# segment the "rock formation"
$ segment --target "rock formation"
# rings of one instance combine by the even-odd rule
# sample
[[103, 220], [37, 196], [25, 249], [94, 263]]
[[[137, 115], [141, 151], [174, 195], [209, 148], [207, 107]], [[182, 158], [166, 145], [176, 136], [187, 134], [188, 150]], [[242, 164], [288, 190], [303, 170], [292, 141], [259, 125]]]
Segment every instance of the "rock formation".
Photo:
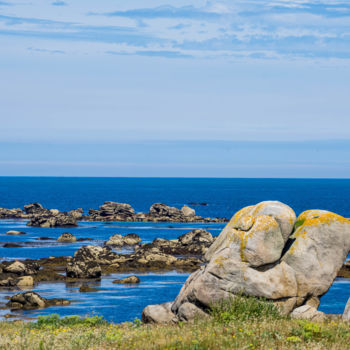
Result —
[[57, 241], [59, 242], [66, 243], [73, 243], [77, 241], [77, 239], [73, 234], [66, 232], [64, 233], [58, 237]]
[[[304, 304], [314, 309], [305, 308], [295, 312], [299, 314], [317, 310], [320, 297], [327, 292], [337, 275], [350, 249], [350, 221], [336, 214], [321, 210], [311, 210], [304, 212], [296, 219], [294, 211], [284, 203], [268, 201], [244, 208], [236, 213], [206, 253], [207, 265], [190, 275], [171, 307], [172, 314], [167, 314], [170, 323], [174, 318], [188, 320], [195, 315], [208, 311], [214, 302], [241, 294], [262, 297], [273, 301], [286, 315]], [[159, 321], [164, 321], [165, 311], [170, 307], [148, 306], [145, 318], [157, 321], [160, 310]]]
[[131, 233], [124, 236], [117, 234], [114, 235], [110, 237], [108, 241], [104, 244], [118, 247], [129, 246], [134, 246], [140, 243], [141, 242], [141, 238], [136, 234]]
[[47, 299], [34, 292], [28, 292], [24, 293], [17, 294], [11, 297], [9, 301], [6, 305], [12, 310], [17, 309], [24, 309], [28, 310], [33, 309], [38, 309], [45, 308], [51, 306], [58, 306], [69, 305], [70, 301], [63, 299], [56, 299], [58, 298], [51, 299]]
[[129, 204], [113, 202], [108, 201], [103, 204], [98, 210], [92, 209], [89, 210], [89, 215], [83, 216], [83, 219], [90, 221], [123, 221], [146, 222], [227, 222], [225, 218], [220, 219], [218, 218], [204, 218], [195, 214], [195, 210], [186, 205], [185, 205], [180, 209], [161, 203], [156, 203], [151, 206], [148, 213], [135, 213], [134, 209]]

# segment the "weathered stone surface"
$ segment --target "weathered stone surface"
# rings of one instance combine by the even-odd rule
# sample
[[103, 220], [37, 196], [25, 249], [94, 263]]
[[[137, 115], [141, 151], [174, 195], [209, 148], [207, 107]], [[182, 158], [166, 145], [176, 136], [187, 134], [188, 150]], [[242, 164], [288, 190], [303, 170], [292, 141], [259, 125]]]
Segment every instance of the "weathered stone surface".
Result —
[[171, 310], [172, 305], [171, 301], [167, 303], [158, 305], [149, 305], [143, 310], [142, 315], [142, 321], [146, 323], [177, 323], [178, 321], [177, 317], [174, 314]]
[[24, 210], [26, 214], [39, 214], [44, 210], [43, 206], [39, 203], [32, 203], [24, 206]]
[[345, 309], [343, 315], [342, 314], [343, 319], [348, 320], [350, 320], [350, 298], [349, 298], [345, 307]]
[[106, 245], [116, 246], [120, 247], [125, 246], [134, 246], [141, 242], [141, 238], [136, 234], [131, 233], [124, 236], [117, 234], [114, 235], [110, 237], [110, 238], [106, 243]]
[[51, 306], [62, 305], [69, 305], [70, 301], [63, 299], [47, 299], [42, 297], [38, 294], [34, 292], [26, 292], [24, 293], [17, 294], [11, 297], [9, 302], [6, 304], [9, 308], [14, 309], [39, 309]]
[[85, 261], [92, 261], [96, 262], [101, 265], [108, 264], [118, 263], [119, 261], [119, 255], [113, 252], [111, 248], [109, 247], [104, 247], [89, 245], [85, 246], [83, 246], [76, 251], [73, 257], [79, 260], [87, 262]]
[[66, 276], [70, 278], [88, 278], [86, 279], [94, 278], [100, 278], [102, 273], [100, 265], [96, 262], [92, 261], [84, 261], [74, 258], [67, 264], [66, 271]]
[[182, 214], [187, 217], [191, 216], [195, 216], [196, 215], [195, 210], [186, 205], [184, 205], [181, 209]]
[[189, 321], [193, 320], [197, 318], [204, 319], [202, 318], [210, 316], [201, 309], [192, 303], [186, 302], [182, 304], [178, 310], [177, 314], [177, 318], [181, 321]]
[[284, 245], [292, 231], [296, 218], [294, 211], [289, 207], [281, 202], [271, 201], [266, 201], [253, 206], [246, 207], [237, 212], [226, 226], [217, 239], [206, 253], [206, 259], [209, 261], [216, 252], [223, 249], [230, 249], [232, 254], [239, 255], [241, 259], [256, 265], [268, 264], [277, 260], [281, 255]]
[[21, 209], [17, 208], [14, 209], [0, 208], [0, 219], [20, 218], [25, 218], [26, 216], [26, 215]]
[[34, 284], [34, 280], [32, 276], [23, 276], [17, 279], [16, 286], [21, 287], [32, 287]]
[[31, 275], [36, 274], [40, 267], [37, 263], [33, 262], [34, 263], [27, 263], [16, 260], [16, 261], [5, 262], [2, 264], [2, 268], [4, 272], [8, 273], [12, 273], [18, 275]]
[[141, 246], [137, 251], [139, 253], [145, 251], [151, 250], [155, 248], [161, 252], [165, 254], [180, 256], [184, 256], [189, 255], [198, 256], [202, 257], [205, 253], [214, 240], [212, 236], [208, 231], [200, 229], [196, 229], [182, 235], [176, 240], [170, 240], [159, 238], [155, 239], [152, 243], [148, 243]]
[[[210, 308], [213, 302], [230, 297], [236, 294], [242, 294], [263, 297], [274, 301], [286, 313], [290, 313], [294, 309], [304, 305], [304, 309], [299, 309], [295, 314], [311, 315], [312, 319], [321, 315], [313, 313], [318, 306], [320, 297], [327, 292], [343, 263], [350, 249], [350, 221], [336, 214], [324, 211], [316, 210], [307, 211], [301, 214], [295, 223], [295, 214], [288, 206], [278, 202], [262, 202], [255, 206], [245, 208], [237, 212], [206, 253], [208, 264], [192, 274], [186, 282], [172, 306], [172, 312], [179, 317], [179, 312], [183, 305], [192, 304], [196, 306], [200, 305], [203, 310]], [[295, 229], [291, 236], [295, 224]]]
[[27, 224], [27, 226], [42, 227], [72, 227], [77, 226], [77, 224], [76, 220], [73, 216], [61, 213], [60, 214], [53, 216], [34, 216]]
[[294, 311], [290, 314], [291, 318], [297, 319], [301, 319], [313, 321], [321, 321], [325, 320], [326, 317], [324, 313], [311, 306], [307, 305], [303, 305], [293, 310]]
[[74, 209], [69, 211], [68, 214], [75, 218], [77, 220], [81, 220], [83, 216], [83, 212], [84, 212], [82, 208], [77, 208], [79, 209]]
[[130, 276], [128, 277], [116, 280], [113, 281], [114, 284], [135, 284], [140, 283], [140, 281], [139, 277], [135, 276]]
[[68, 243], [72, 243], [77, 241], [77, 239], [73, 234], [66, 232], [64, 233], [58, 237], [57, 241], [59, 242]]

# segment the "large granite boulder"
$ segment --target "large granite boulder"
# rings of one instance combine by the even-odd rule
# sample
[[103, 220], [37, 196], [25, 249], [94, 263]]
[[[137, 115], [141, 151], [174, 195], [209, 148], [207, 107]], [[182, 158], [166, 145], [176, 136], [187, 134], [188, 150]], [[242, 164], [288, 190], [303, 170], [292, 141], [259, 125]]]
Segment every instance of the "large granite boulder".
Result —
[[266, 298], [275, 302], [286, 315], [299, 306], [306, 305], [314, 309], [296, 311], [296, 314], [313, 311], [317, 309], [320, 297], [328, 291], [343, 263], [350, 249], [350, 221], [336, 214], [320, 210], [312, 210], [302, 213], [297, 220], [292, 209], [282, 203], [269, 201], [245, 208], [236, 213], [206, 253], [208, 264], [190, 275], [171, 308], [175, 316], [180, 318], [184, 308], [189, 316], [191, 304], [202, 311], [209, 309], [216, 301], [234, 296], [236, 294], [242, 294]]

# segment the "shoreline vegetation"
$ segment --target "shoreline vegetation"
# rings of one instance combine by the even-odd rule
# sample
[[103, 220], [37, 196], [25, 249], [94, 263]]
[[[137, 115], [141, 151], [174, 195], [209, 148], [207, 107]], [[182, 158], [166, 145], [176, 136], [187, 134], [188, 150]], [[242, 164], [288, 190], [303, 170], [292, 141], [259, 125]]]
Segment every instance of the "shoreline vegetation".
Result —
[[0, 323], [0, 349], [43, 349], [53, 349], [58, 350], [65, 349], [142, 349], [146, 350], [161, 349], [175, 350], [226, 349], [329, 349], [339, 350], [349, 349], [350, 331], [349, 323], [336, 316], [329, 315], [326, 320], [320, 321], [297, 320], [280, 314], [277, 308], [270, 302], [252, 297], [237, 296], [230, 300], [214, 305], [209, 316], [203, 319], [198, 318], [191, 322], [179, 322], [171, 324], [145, 324], [137, 319], [132, 322], [117, 324], [109, 323], [97, 316], [82, 318], [78, 316], [72, 316], [61, 318], [57, 315], [41, 316], [36, 322], [10, 321]]

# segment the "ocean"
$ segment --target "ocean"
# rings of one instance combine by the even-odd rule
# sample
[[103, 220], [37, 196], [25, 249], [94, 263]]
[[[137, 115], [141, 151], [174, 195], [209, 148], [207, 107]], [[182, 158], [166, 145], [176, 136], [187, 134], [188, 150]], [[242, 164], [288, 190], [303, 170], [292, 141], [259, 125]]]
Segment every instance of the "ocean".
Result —
[[[82, 207], [86, 213], [90, 208], [98, 208], [105, 200], [129, 203], [137, 211], [147, 211], [153, 203], [160, 202], [181, 208], [186, 202], [207, 203], [207, 205], [191, 205], [198, 215], [205, 217], [230, 217], [240, 208], [266, 200], [279, 200], [291, 206], [297, 215], [308, 209], [323, 209], [333, 211], [346, 217], [350, 217], [350, 180], [318, 179], [236, 179], [180, 178], [106, 178], [0, 177], [0, 207], [11, 208], [22, 208], [26, 203], [37, 202], [50, 209], [68, 210]], [[80, 222], [78, 228], [44, 228], [26, 227], [26, 220], [0, 220], [0, 255], [2, 260], [31, 258], [35, 259], [50, 256], [72, 255], [81, 245], [88, 244], [102, 245], [112, 234], [136, 233], [141, 237], [143, 242], [150, 242], [155, 238], [173, 239], [195, 228], [205, 228], [215, 236], [219, 234], [225, 224], [213, 223], [209, 224], [159, 223], [113, 223], [109, 225], [102, 222]], [[140, 286], [128, 286], [112, 284], [113, 279], [122, 278], [128, 274], [112, 274], [105, 277], [99, 282], [91, 282], [90, 286], [96, 286], [102, 290], [91, 293], [79, 293], [80, 283], [44, 283], [34, 286], [34, 291], [46, 297], [60, 297], [76, 301], [67, 307], [53, 307], [43, 310], [23, 311], [17, 315], [26, 319], [40, 315], [56, 313], [63, 315], [86, 315], [97, 314], [112, 322], [130, 321], [141, 317], [142, 309], [149, 304], [154, 304], [174, 300], [189, 274], [172, 271], [165, 273], [146, 273], [138, 274], [141, 280]], [[342, 313], [350, 294], [350, 279], [338, 279], [321, 301], [320, 310], [329, 313]], [[67, 230], [79, 238], [92, 238], [93, 242], [80, 242], [69, 244], [61, 244], [55, 241], [59, 235]], [[8, 242], [26, 242], [26, 247], [18, 248], [2, 248], [3, 244]], [[0, 302], [6, 302], [5, 298], [19, 292], [2, 289], [0, 293]], [[23, 236], [5, 236], [7, 230], [20, 230], [29, 233]], [[37, 241], [36, 237], [51, 237], [52, 241]], [[9, 310], [0, 310], [0, 316], [6, 314]]]

